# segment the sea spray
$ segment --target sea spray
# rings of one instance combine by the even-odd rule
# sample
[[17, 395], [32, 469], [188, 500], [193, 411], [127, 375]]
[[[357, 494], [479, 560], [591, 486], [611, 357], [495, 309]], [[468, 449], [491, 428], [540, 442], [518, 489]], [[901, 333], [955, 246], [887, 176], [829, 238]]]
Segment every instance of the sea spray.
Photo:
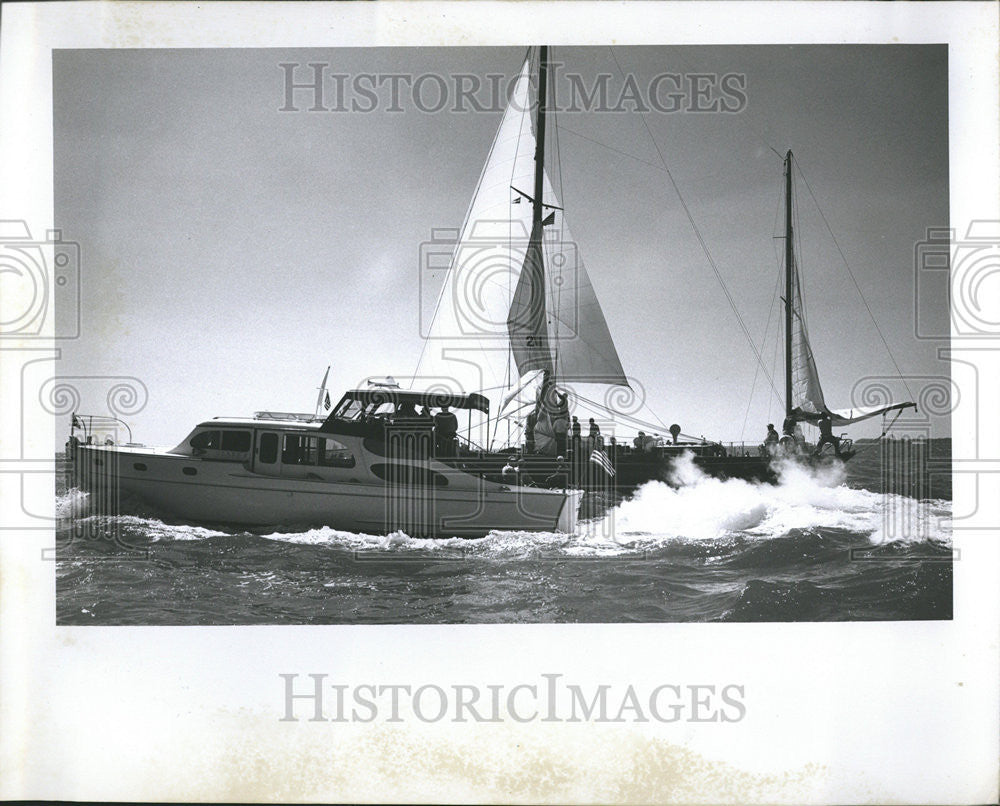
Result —
[[690, 453], [675, 459], [669, 475], [674, 486], [651, 481], [606, 515], [603, 531], [624, 537], [642, 535], [663, 539], [712, 540], [738, 534], [759, 539], [787, 536], [790, 531], [824, 528], [842, 529], [868, 536], [872, 542], [933, 540], [943, 542], [949, 539], [947, 522], [951, 507], [948, 501], [917, 501], [900, 495], [876, 493], [846, 486], [844, 468], [839, 463], [813, 468], [789, 461], [778, 466], [778, 484], [708, 477], [696, 466]]

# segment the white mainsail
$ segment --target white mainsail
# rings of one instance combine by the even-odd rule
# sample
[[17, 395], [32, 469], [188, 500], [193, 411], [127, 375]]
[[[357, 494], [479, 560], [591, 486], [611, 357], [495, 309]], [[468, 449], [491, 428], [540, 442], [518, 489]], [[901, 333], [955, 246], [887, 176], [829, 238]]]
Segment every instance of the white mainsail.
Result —
[[440, 387], [459, 393], [479, 392], [491, 400], [491, 416], [523, 417], [534, 398], [535, 382], [547, 368], [560, 381], [629, 385], [594, 290], [546, 173], [542, 179], [544, 209], [553, 211], [544, 224], [532, 224], [532, 204], [527, 192], [534, 188], [536, 142], [532, 118], [530, 59], [524, 62], [482, 173], [448, 269], [413, 384]]

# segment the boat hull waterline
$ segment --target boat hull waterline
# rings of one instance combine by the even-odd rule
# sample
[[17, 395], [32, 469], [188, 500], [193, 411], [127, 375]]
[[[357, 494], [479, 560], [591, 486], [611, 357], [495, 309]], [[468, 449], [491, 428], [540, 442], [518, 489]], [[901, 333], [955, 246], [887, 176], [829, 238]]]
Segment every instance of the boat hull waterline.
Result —
[[130, 496], [146, 503], [165, 516], [191, 522], [258, 527], [324, 526], [344, 531], [384, 534], [400, 530], [414, 537], [482, 537], [494, 531], [574, 532], [581, 491], [545, 489], [502, 484], [473, 476], [432, 459], [398, 464], [398, 474], [432, 473], [446, 485], [402, 484], [376, 477], [370, 469], [381, 457], [366, 457], [362, 449], [354, 455], [365, 459], [351, 468], [311, 468], [305, 477], [289, 477], [253, 471], [254, 462], [224, 461], [143, 448], [79, 444], [70, 442], [72, 485], [93, 495], [92, 511], [116, 515], [121, 498]]

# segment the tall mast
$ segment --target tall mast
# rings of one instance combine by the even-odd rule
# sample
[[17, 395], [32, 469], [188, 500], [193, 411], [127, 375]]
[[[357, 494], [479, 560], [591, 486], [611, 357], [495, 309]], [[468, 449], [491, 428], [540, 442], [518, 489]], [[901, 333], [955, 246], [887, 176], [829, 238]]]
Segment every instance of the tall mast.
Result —
[[786, 418], [792, 414], [792, 365], [793, 269], [792, 206], [792, 175], [791, 171], [792, 157], [792, 151], [788, 150], [785, 159], [786, 196], [785, 201], [785, 266], [786, 270], [785, 285], [785, 400]]
[[543, 219], [543, 202], [542, 198], [543, 190], [545, 127], [545, 118], [547, 95], [547, 46], [540, 46], [539, 53], [539, 73], [538, 104], [536, 120], [535, 178], [533, 200], [533, 227], [540, 225]]
[[[545, 133], [547, 94], [547, 46], [539, 46], [538, 103], [536, 119], [535, 171], [532, 216], [532, 238], [537, 233], [539, 240], [539, 250], [538, 255], [541, 262], [542, 285], [544, 289], [544, 277], [545, 271], [542, 246], [544, 223], [543, 190]], [[551, 357], [551, 366], [553, 381], [556, 373], [557, 353], [553, 346]], [[544, 296], [541, 304], [545, 306]]]

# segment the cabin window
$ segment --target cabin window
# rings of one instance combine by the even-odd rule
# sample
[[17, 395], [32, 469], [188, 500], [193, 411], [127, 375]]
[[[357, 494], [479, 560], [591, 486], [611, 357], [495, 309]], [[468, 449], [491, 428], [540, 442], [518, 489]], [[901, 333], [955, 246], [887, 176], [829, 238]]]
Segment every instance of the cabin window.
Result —
[[355, 466], [355, 458], [349, 449], [341, 443], [333, 439], [309, 436], [288, 434], [284, 438], [282, 457], [282, 463], [286, 465], [300, 465], [348, 468]]
[[201, 431], [191, 438], [189, 443], [192, 448], [204, 450], [209, 449], [218, 450], [221, 442], [221, 432], [217, 430]]
[[259, 459], [261, 463], [272, 464], [276, 462], [278, 451], [278, 438], [277, 434], [268, 432], [261, 434], [259, 444]]
[[352, 398], [348, 398], [343, 401], [334, 412], [334, 416], [339, 418], [351, 420], [356, 419], [360, 416], [364, 405], [358, 400]]
[[327, 438], [319, 440], [322, 443], [320, 455], [320, 463], [325, 466], [332, 467], [351, 468], [355, 466], [355, 458], [349, 449], [341, 443], [332, 439]]
[[302, 442], [304, 438], [299, 436], [286, 434], [283, 441], [282, 460], [283, 464], [288, 465], [303, 464], [303, 457]]
[[390, 416], [395, 413], [396, 405], [393, 401], [385, 401], [374, 405], [369, 409], [368, 414], [370, 416]]
[[245, 453], [250, 450], [251, 442], [251, 432], [247, 431], [223, 430], [221, 440], [221, 450], [226, 451]]
[[448, 480], [445, 475], [429, 469], [417, 466], [400, 464], [372, 464], [371, 469], [372, 473], [382, 480], [394, 485], [425, 487], [444, 487], [448, 485]]

